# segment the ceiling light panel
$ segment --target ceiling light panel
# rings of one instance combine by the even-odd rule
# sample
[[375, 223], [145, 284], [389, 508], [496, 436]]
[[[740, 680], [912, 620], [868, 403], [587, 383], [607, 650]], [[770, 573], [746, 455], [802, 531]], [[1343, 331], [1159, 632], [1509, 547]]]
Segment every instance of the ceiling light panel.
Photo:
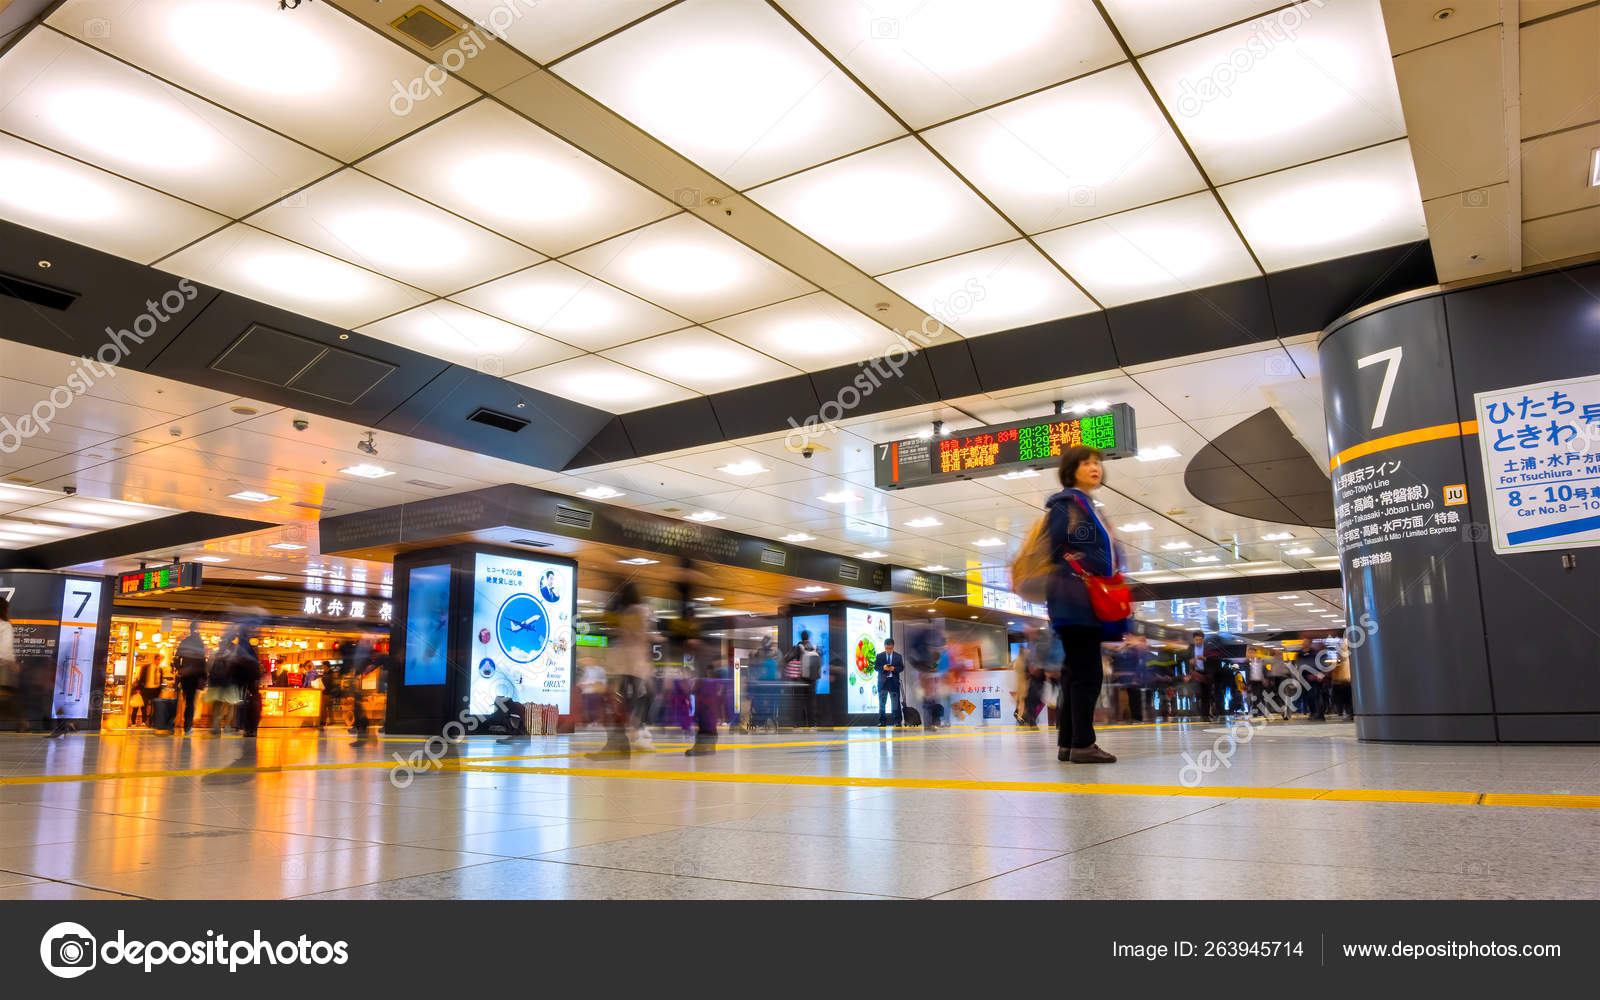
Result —
[[270, 207], [250, 219], [250, 224], [442, 296], [539, 262], [542, 256], [355, 170], [346, 169]]
[[1218, 192], [1265, 269], [1280, 270], [1426, 238], [1427, 230], [1409, 143], [1402, 140], [1224, 186]]
[[245, 225], [236, 224], [157, 263], [158, 268], [338, 326], [353, 328], [427, 301], [428, 294], [372, 272]]
[[510, 381], [614, 413], [623, 413], [695, 397], [695, 392], [598, 356], [586, 355], [513, 376]]
[[[1132, 50], [1140, 54], [1238, 22], [1283, 5], [1283, 0], [1208, 0], [1204, 3], [1196, 3], [1191, 0], [1103, 0], [1104, 7]], [[1318, 9], [1314, 4], [1300, 4], [1300, 14], [1277, 18], [1285, 30], [1292, 30], [1303, 22], [1307, 13]]]
[[1105, 306], [1111, 307], [1255, 276], [1260, 273], [1211, 194], [1201, 193], [1039, 235], [1038, 244]]
[[881, 276], [880, 281], [963, 336], [972, 337], [1095, 310], [1096, 304], [1029, 243], [1020, 240]]
[[454, 295], [453, 299], [585, 350], [596, 351], [686, 326], [686, 320], [559, 262], [547, 262]]
[[1027, 233], [1037, 233], [1203, 189], [1205, 183], [1131, 65], [1121, 65], [931, 130], [925, 138]]
[[888, 139], [902, 131], [897, 123], [771, 7], [738, 0], [687, 0], [554, 65], [554, 72], [736, 188], [745, 188]]
[[39, 29], [26, 35], [5, 55], [4, 72], [0, 74], [0, 128], [232, 217], [240, 216], [333, 169], [337, 164], [321, 155], [54, 32]]
[[226, 218], [8, 135], [0, 134], [0, 217], [102, 251], [146, 264], [226, 224]]
[[1378, 0], [1342, 0], [1318, 7], [1302, 6], [1305, 17], [1289, 32], [1278, 23], [1283, 11], [1150, 55], [1140, 63], [1213, 182], [1220, 184], [1403, 136], [1405, 126]]
[[705, 322], [814, 291], [814, 286], [692, 215], [681, 214], [567, 256], [562, 261], [691, 320]]
[[835, 0], [787, 0], [782, 6], [868, 87], [917, 129], [1122, 61], [1122, 51], [1090, 0], [874, 0], [863, 3], [840, 3]]
[[520, 0], [452, 0], [451, 6], [504, 39], [509, 44], [542, 63], [548, 63], [665, 5], [668, 0], [568, 0], [564, 2]]
[[897, 342], [892, 331], [826, 293], [820, 292], [729, 317], [707, 324], [714, 330], [804, 371], [817, 371], [880, 356]]
[[605, 352], [605, 357], [642, 371], [650, 372], [701, 393], [710, 393], [769, 381], [800, 373], [776, 360], [703, 328], [690, 328], [629, 344]]
[[453, 302], [440, 300], [397, 314], [361, 328], [358, 332], [466, 367], [497, 376], [509, 375], [576, 356], [579, 350]]
[[71, 0], [52, 13], [48, 23], [66, 33], [347, 163], [460, 107], [476, 93], [452, 76], [430, 73], [428, 83], [422, 76], [431, 64], [327, 3], [305, 3], [289, 14], [271, 4], [241, 3], [236, 0], [169, 0], [131, 5], [124, 0]]
[[672, 214], [677, 209], [670, 202], [497, 103], [482, 100], [361, 162], [359, 169], [549, 255], [559, 255]]
[[869, 274], [879, 274], [1015, 237], [1015, 230], [915, 139], [907, 138], [788, 177], [748, 192], [751, 198]]

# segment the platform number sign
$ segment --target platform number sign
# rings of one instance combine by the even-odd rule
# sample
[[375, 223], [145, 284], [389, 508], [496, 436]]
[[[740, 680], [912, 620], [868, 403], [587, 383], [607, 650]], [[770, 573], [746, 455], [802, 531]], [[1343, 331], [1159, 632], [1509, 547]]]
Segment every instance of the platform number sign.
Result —
[[1403, 349], [1400, 345], [1357, 359], [1357, 368], [1365, 368], [1382, 362], [1385, 367], [1370, 429], [1376, 430], [1383, 425], [1395, 383], [1403, 356]]

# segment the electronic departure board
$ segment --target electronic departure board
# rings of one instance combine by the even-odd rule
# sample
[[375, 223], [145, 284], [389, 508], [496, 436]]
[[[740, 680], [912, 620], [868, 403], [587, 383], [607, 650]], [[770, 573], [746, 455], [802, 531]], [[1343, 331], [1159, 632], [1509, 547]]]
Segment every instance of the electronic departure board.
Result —
[[188, 562], [166, 564], [120, 575], [116, 597], [141, 596], [193, 589], [201, 585], [203, 564]]
[[1063, 449], [1083, 445], [1102, 450], [1108, 459], [1134, 456], [1138, 452], [1133, 410], [1121, 402], [1103, 411], [1079, 415], [1058, 415], [980, 428], [939, 437], [911, 438], [875, 446], [875, 480], [878, 488], [894, 489], [1031, 469], [1053, 469]]

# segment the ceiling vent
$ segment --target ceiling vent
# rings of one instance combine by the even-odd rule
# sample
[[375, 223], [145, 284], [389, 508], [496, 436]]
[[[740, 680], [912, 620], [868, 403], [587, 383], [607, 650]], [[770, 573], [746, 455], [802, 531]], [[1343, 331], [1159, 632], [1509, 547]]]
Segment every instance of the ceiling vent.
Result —
[[786, 552], [780, 549], [764, 548], [761, 553], [760, 560], [763, 565], [780, 566], [785, 565], [787, 556]]
[[860, 567], [852, 563], [842, 563], [839, 567], [838, 575], [841, 580], [852, 582], [860, 580]]
[[416, 486], [420, 488], [438, 490], [444, 490], [449, 488], [448, 486], [421, 479], [412, 479], [406, 481], [408, 485]]
[[539, 548], [550, 548], [552, 543], [544, 541], [528, 538], [517, 538], [509, 540], [511, 544]]
[[455, 37], [461, 31], [439, 15], [419, 5], [390, 24], [394, 29], [429, 49], [434, 49]]
[[209, 366], [214, 370], [289, 389], [345, 405], [352, 405], [396, 369], [393, 365], [259, 324], [253, 324]]
[[592, 529], [594, 520], [593, 512], [563, 504], [557, 504], [555, 514], [556, 523], [565, 527], [588, 531]]
[[75, 293], [69, 292], [13, 275], [0, 273], [0, 295], [21, 300], [27, 303], [63, 312], [74, 303], [79, 296]]
[[529, 425], [529, 420], [485, 408], [479, 408], [466, 419], [470, 421], [513, 433], [517, 432]]

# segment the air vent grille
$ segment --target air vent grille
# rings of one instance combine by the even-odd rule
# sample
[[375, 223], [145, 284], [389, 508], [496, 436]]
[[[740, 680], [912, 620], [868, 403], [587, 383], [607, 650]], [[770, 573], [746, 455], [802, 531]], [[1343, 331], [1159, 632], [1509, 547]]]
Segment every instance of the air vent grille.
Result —
[[450, 488], [446, 485], [420, 479], [412, 479], [407, 481], [407, 485], [412, 485], [421, 488], [437, 490], [445, 490]]
[[468, 420], [509, 432], [516, 433], [529, 425], [529, 420], [485, 408], [479, 408], [469, 416]]
[[516, 538], [510, 540], [510, 544], [540, 548], [550, 548], [552, 543], [535, 539], [527, 538]]
[[15, 298], [31, 304], [60, 311], [64, 311], [74, 303], [79, 296], [75, 293], [69, 292], [13, 275], [0, 273], [0, 295]]
[[436, 48], [460, 33], [458, 29], [438, 15], [422, 6], [417, 6], [393, 22], [391, 27], [430, 49]]
[[585, 531], [592, 530], [594, 518], [593, 512], [559, 503], [556, 507], [555, 519], [556, 523], [565, 527], [574, 528]]
[[760, 560], [763, 565], [780, 566], [785, 565], [787, 555], [784, 550], [768, 548], [764, 548], [761, 553]]
[[860, 567], [851, 563], [842, 563], [839, 567], [838, 577], [842, 580], [852, 582], [860, 580]]

